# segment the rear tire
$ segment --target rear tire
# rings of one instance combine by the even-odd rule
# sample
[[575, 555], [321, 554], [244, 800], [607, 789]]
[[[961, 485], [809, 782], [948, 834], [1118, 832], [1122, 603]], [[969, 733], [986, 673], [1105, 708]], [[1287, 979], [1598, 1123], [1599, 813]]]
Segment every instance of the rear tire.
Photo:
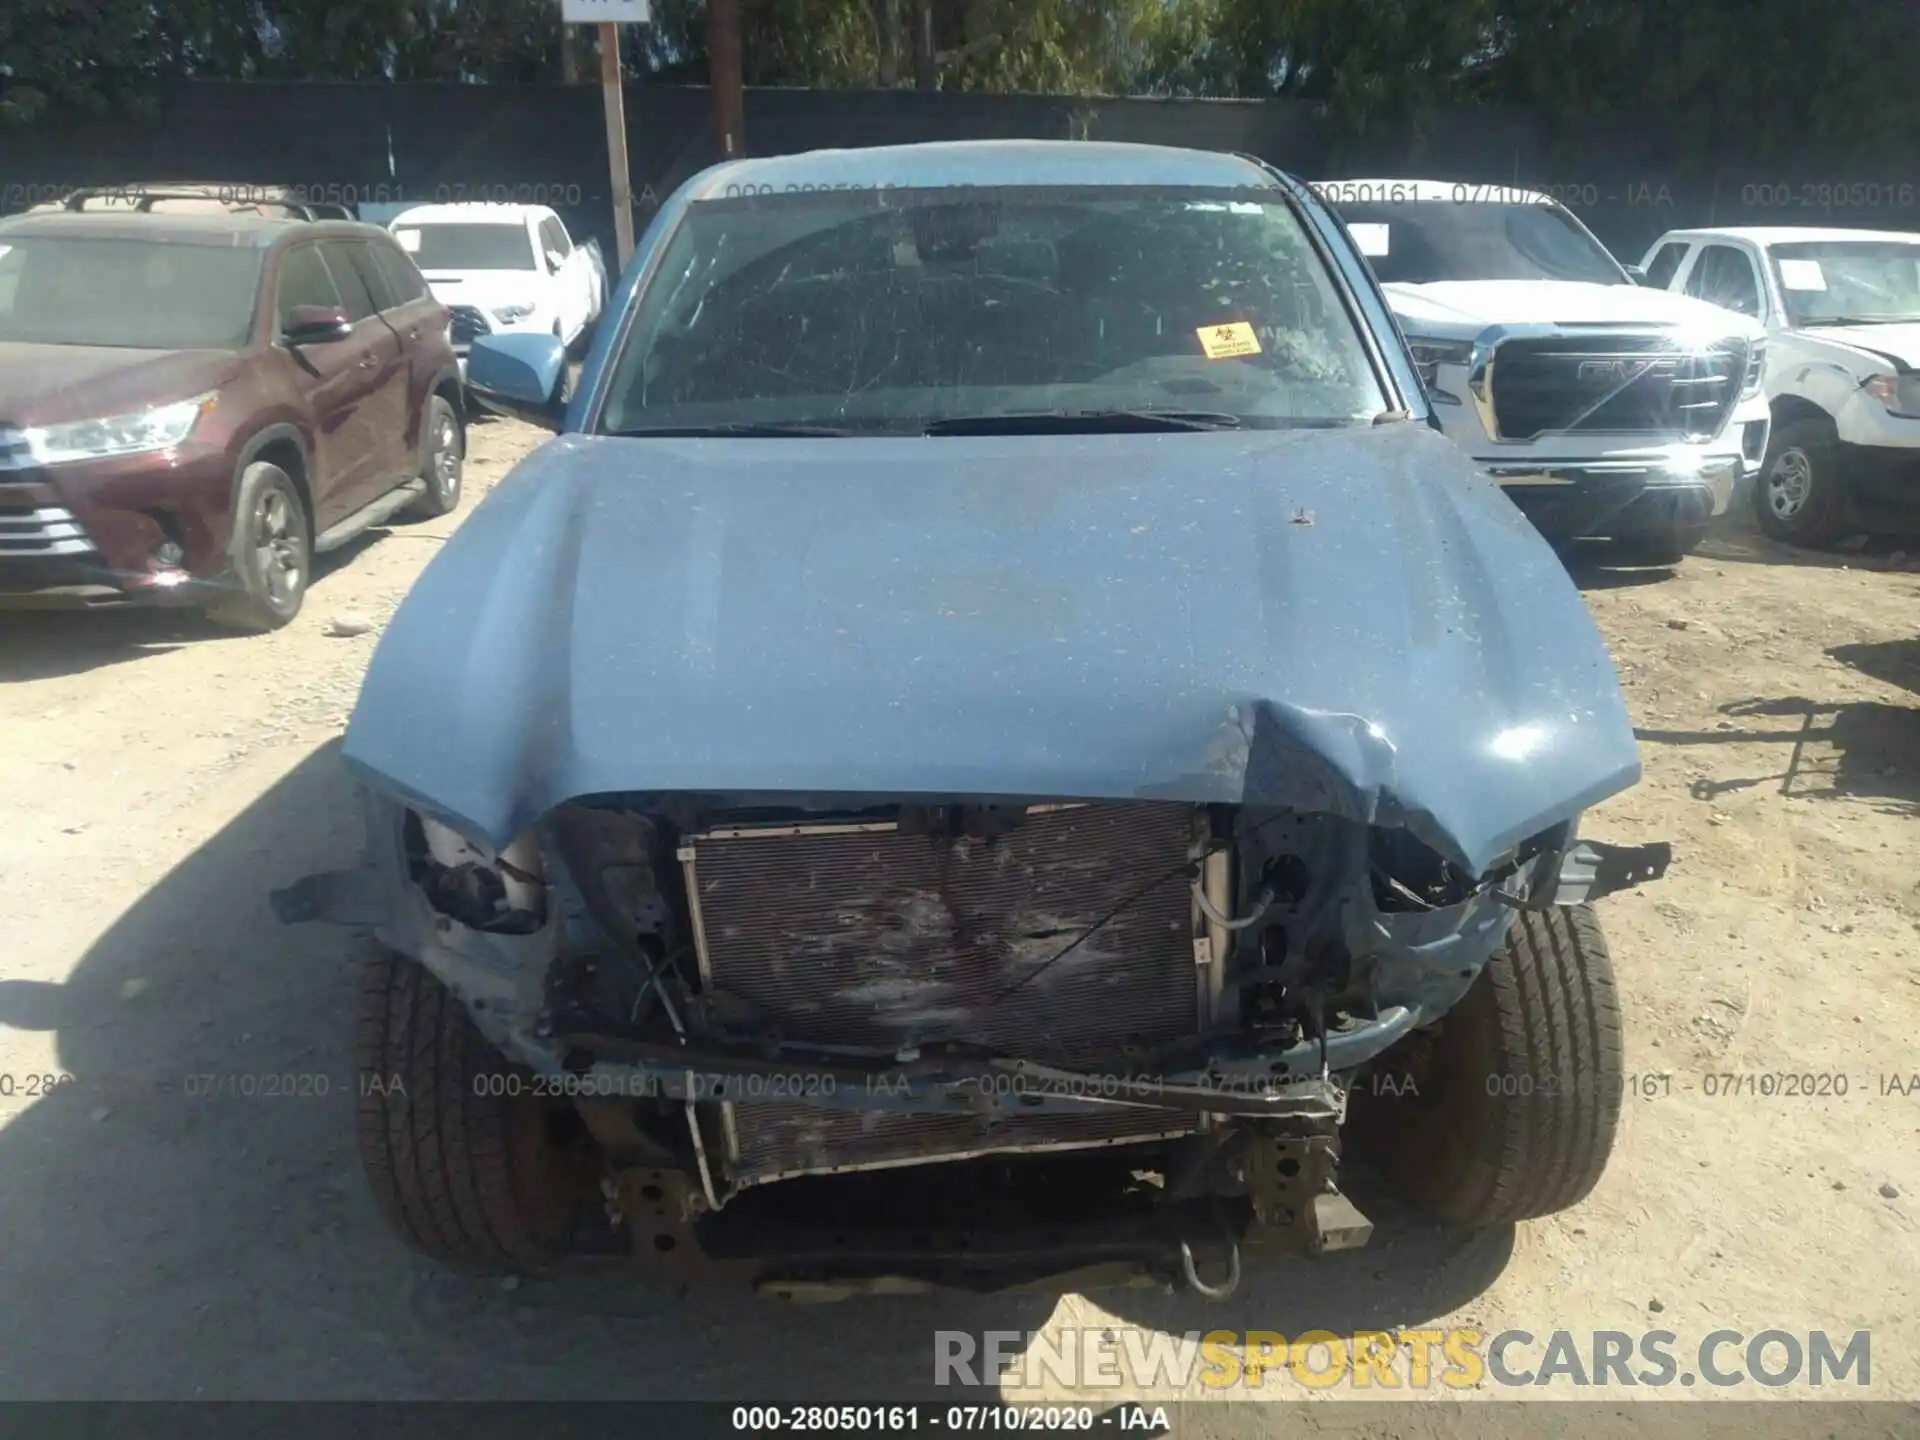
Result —
[[1837, 433], [1829, 419], [1808, 417], [1775, 426], [1754, 492], [1755, 515], [1762, 532], [1778, 540], [1809, 547], [1823, 546], [1840, 537], [1846, 522], [1846, 485]]
[[409, 514], [421, 518], [436, 518], [451, 513], [459, 504], [464, 463], [464, 427], [454, 405], [444, 397], [436, 394], [430, 397], [426, 413], [423, 417], [423, 455], [420, 477], [426, 484], [425, 493], [409, 507]]
[[1413, 1204], [1469, 1229], [1512, 1223], [1565, 1210], [1587, 1196], [1603, 1173], [1615, 1138], [1624, 1085], [1621, 1018], [1608, 947], [1590, 906], [1520, 912], [1507, 939], [1462, 1000], [1437, 1026], [1403, 1042], [1409, 1053], [1390, 1052], [1381, 1072], [1402, 1061], [1412, 1082], [1356, 1086], [1350, 1132], [1356, 1146]]
[[237, 591], [207, 607], [210, 619], [229, 628], [256, 633], [280, 629], [299, 614], [312, 572], [312, 548], [309, 518], [299, 493], [288, 474], [271, 463], [256, 462], [245, 469], [237, 493], [228, 545], [229, 566]]
[[363, 1168], [378, 1205], [395, 1231], [414, 1249], [444, 1262], [494, 1269], [540, 1270], [562, 1256], [583, 1201], [595, 1192], [591, 1162], [575, 1112], [534, 1099], [531, 1073], [504, 1060], [476, 1030], [464, 1006], [422, 965], [382, 948], [363, 967], [356, 1031], [357, 1137]]

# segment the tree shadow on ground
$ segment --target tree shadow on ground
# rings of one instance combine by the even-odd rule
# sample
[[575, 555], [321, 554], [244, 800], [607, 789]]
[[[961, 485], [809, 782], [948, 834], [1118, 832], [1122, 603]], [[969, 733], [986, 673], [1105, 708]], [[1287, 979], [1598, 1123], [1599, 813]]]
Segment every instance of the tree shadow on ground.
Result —
[[1839, 645], [1828, 649], [1829, 656], [1879, 681], [1920, 695], [1920, 639]]
[[[1779, 699], [1737, 701], [1718, 707], [1729, 720], [1725, 728], [1706, 730], [1636, 729], [1636, 737], [1644, 742], [1680, 746], [1772, 745], [1786, 748], [1758, 774], [1696, 779], [1690, 793], [1707, 802], [1727, 793], [1770, 786], [1786, 797], [1863, 800], [1892, 813], [1920, 815], [1920, 708], [1874, 702], [1818, 702], [1797, 696]], [[1767, 728], [1745, 728], [1733, 722], [1756, 719], [1779, 722]], [[1831, 747], [1833, 760], [1809, 755], [1809, 746]]]

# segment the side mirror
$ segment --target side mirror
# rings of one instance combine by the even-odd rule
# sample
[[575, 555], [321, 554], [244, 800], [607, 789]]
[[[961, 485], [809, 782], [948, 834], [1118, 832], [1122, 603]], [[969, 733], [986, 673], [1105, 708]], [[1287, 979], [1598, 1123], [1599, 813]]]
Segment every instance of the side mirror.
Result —
[[296, 346], [331, 342], [349, 338], [352, 332], [352, 323], [345, 311], [337, 307], [310, 305], [296, 305], [292, 310], [282, 332], [282, 338], [287, 344]]
[[561, 396], [565, 375], [566, 353], [562, 342], [548, 333], [504, 333], [477, 337], [468, 353], [466, 380], [468, 390], [486, 407], [555, 432], [564, 424], [565, 406]]
[[550, 271], [557, 273], [565, 262], [566, 257], [562, 255], [559, 251], [550, 249], [545, 252], [545, 257]]
[[1642, 267], [1637, 265], [1627, 265], [1623, 267], [1631, 280], [1636, 285], [1645, 286], [1649, 284], [1646, 273]]

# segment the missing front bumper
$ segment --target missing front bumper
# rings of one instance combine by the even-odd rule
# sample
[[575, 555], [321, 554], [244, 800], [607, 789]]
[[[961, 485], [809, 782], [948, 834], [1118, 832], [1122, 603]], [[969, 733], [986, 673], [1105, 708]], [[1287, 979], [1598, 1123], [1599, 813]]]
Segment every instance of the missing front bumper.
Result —
[[[818, 1301], [950, 1287], [978, 1291], [1084, 1289], [1135, 1284], [1180, 1288], [1214, 1300], [1234, 1293], [1249, 1262], [1359, 1248], [1370, 1240], [1372, 1225], [1334, 1185], [1338, 1145], [1332, 1134], [1310, 1129], [1293, 1134], [1198, 1137], [1154, 1149], [1069, 1156], [1013, 1156], [943, 1167], [802, 1180], [755, 1191], [718, 1212], [703, 1206], [697, 1183], [675, 1172], [633, 1166], [610, 1187], [636, 1260], [670, 1280], [740, 1282], [760, 1293], [794, 1301]], [[1144, 1184], [1142, 1165], [1158, 1172]]]

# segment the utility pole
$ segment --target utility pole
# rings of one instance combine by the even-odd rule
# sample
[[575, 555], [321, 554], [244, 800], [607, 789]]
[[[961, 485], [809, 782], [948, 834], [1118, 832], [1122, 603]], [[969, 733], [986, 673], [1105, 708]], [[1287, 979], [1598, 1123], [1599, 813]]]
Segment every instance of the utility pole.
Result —
[[601, 75], [619, 266], [623, 272], [633, 257], [635, 245], [633, 222], [631, 180], [626, 138], [622, 71], [619, 44], [619, 27], [618, 23], [602, 22], [599, 26]]
[[742, 34], [739, 0], [708, 0], [707, 48], [716, 140], [722, 159], [732, 159], [744, 154], [744, 107], [742, 81]]
[[635, 246], [632, 207], [632, 191], [627, 147], [619, 32], [621, 23], [647, 24], [650, 18], [648, 0], [561, 0], [562, 25], [597, 25], [613, 214], [619, 265], [623, 271], [632, 258]]
[[937, 89], [939, 69], [935, 41], [933, 7], [932, 0], [917, 0], [913, 21], [912, 47], [916, 87], [925, 90]]

